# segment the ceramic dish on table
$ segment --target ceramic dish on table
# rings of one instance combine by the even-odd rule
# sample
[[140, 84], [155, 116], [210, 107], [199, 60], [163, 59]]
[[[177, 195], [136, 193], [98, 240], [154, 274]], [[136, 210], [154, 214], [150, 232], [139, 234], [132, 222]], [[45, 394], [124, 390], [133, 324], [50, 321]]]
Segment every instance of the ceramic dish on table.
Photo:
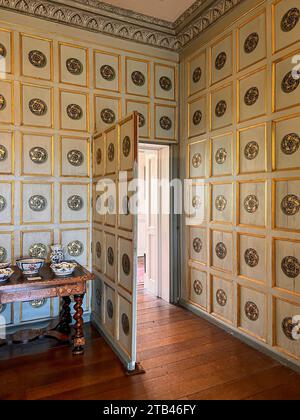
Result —
[[9, 278], [13, 275], [14, 271], [10, 268], [3, 268], [5, 269], [0, 269], [0, 283], [9, 280]]
[[50, 266], [52, 270], [56, 276], [61, 277], [70, 276], [74, 271], [77, 266], [77, 264], [72, 262], [65, 261], [60, 263], [55, 264], [51, 264], [51, 266]]
[[16, 263], [18, 267], [23, 273], [24, 275], [29, 276], [33, 276], [38, 274], [40, 270], [44, 265], [45, 263], [45, 259], [39, 258], [21, 258], [16, 260]]

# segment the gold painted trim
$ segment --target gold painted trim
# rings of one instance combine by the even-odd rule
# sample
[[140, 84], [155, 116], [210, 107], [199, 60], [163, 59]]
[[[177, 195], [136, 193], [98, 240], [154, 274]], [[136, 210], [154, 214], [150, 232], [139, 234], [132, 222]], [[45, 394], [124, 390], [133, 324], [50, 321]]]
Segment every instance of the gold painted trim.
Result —
[[[177, 112], [177, 106], [175, 105], [167, 105], [155, 103], [154, 106], [154, 126], [155, 140], [157, 140], [172, 141], [177, 142], [178, 129]], [[157, 115], [157, 109], [160, 108], [164, 108], [173, 109], [174, 111], [174, 136], [173, 138], [169, 137], [161, 137], [157, 136], [157, 119], [156, 121]]]
[[[241, 180], [236, 182], [236, 204], [237, 222], [237, 226], [242, 227], [252, 228], [262, 230], [260, 229], [266, 230], [267, 228], [267, 223], [268, 209], [267, 202], [268, 192], [268, 188], [267, 179], [256, 179], [252, 180]], [[265, 188], [265, 192], [264, 196], [265, 200], [265, 225], [263, 226], [254, 225], [248, 224], [244, 224], [240, 223], [240, 187], [241, 184], [264, 184]]]
[[10, 54], [11, 58], [10, 59], [10, 63], [11, 71], [9, 72], [4, 72], [0, 71], [0, 75], [14, 75], [14, 70], [15, 66], [14, 59], [15, 56], [14, 51], [14, 34], [13, 30], [8, 29], [4, 28], [0, 28], [0, 33], [3, 32], [9, 33], [10, 35]]
[[[214, 181], [209, 183], [209, 202], [210, 206], [209, 217], [209, 221], [212, 225], [219, 224], [230, 226], [235, 226], [234, 220], [234, 189], [235, 183], [231, 181]], [[213, 187], [215, 186], [219, 186], [222, 185], [231, 185], [231, 195], [232, 193], [231, 201], [231, 217], [232, 221], [230, 222], [225, 221], [221, 220], [213, 219], [213, 204], [214, 206], [213, 199]]]
[[[209, 128], [211, 132], [213, 132], [230, 127], [234, 125], [234, 87], [233, 82], [230, 82], [214, 90], [210, 91], [209, 96]], [[224, 90], [229, 87], [231, 87], [231, 109], [230, 111], [232, 115], [232, 118], [230, 123], [216, 128], [213, 128], [213, 115], [214, 113], [212, 107], [213, 100], [212, 102], [213, 95], [217, 93], [222, 90]]]
[[[6, 84], [10, 86], [10, 105], [11, 103], [10, 110], [10, 121], [5, 121], [0, 119], [0, 124], [6, 125], [6, 126], [10, 125], [14, 125], [15, 121], [14, 115], [15, 107], [14, 95], [15, 91], [14, 86], [14, 80], [5, 79], [1, 79], [0, 77], [0, 86], [1, 84], [1, 83]], [[0, 115], [1, 117], [1, 113]]]
[[[209, 310], [209, 279], [207, 271], [201, 270], [200, 268], [190, 267], [189, 266], [188, 283], [188, 299], [191, 304], [199, 308], [208, 314]], [[191, 282], [192, 276], [192, 270], [205, 274], [206, 278], [206, 297], [205, 295], [206, 303], [206, 308], [198, 303], [192, 301], [191, 293], [192, 289], [192, 280]]]
[[296, 113], [296, 114], [291, 115], [280, 118], [272, 121], [272, 170], [273, 172], [278, 171], [276, 172], [291, 171], [300, 170], [300, 164], [299, 167], [283, 168], [277, 168], [277, 157], [276, 148], [277, 144], [276, 139], [277, 141], [276, 131], [276, 127], [278, 123], [291, 120], [293, 119], [300, 118], [300, 113]]
[[[272, 111], [273, 113], [277, 112], [291, 109], [299, 106], [300, 104], [300, 100], [299, 102], [292, 105], [281, 108], [277, 108], [277, 94], [276, 96], [277, 91], [276, 87], [277, 71], [277, 65], [282, 62], [296, 55], [300, 55], [300, 49], [297, 49], [297, 50], [282, 57], [278, 59], [272, 63]], [[299, 93], [298, 91], [298, 96], [300, 97]]]
[[234, 236], [234, 231], [232, 230], [228, 230], [219, 228], [209, 227], [210, 246], [209, 247], [209, 267], [214, 270], [218, 272], [220, 272], [231, 275], [232, 277], [234, 274], [234, 268], [233, 259], [232, 262], [232, 271], [216, 267], [213, 264], [213, 236], [214, 232], [224, 233], [226, 234], [230, 234], [232, 239], [231, 240], [231, 246], [232, 258], [234, 254], [233, 242]]
[[277, 5], [283, 0], [277, 0], [273, 2], [272, 7], [272, 16], [271, 14], [272, 22], [272, 53], [273, 55], [280, 52], [293, 46], [299, 42], [299, 39], [291, 43], [286, 45], [283, 47], [279, 49], [276, 48], [276, 34], [275, 36], [276, 28], [276, 9]]
[[277, 196], [276, 185], [280, 182], [299, 181], [300, 184], [300, 177], [292, 177], [290, 178], [280, 178], [272, 179], [272, 204], [273, 202], [272, 211], [272, 229], [276, 231], [294, 232], [299, 233], [300, 233], [300, 228], [298, 229], [293, 228], [293, 229], [282, 227], [277, 227], [276, 221], [277, 215], [276, 208]]
[[[244, 22], [239, 26], [238, 27], [236, 33], [236, 50], [237, 72], [240, 72], [245, 70], [253, 66], [266, 59], [267, 57], [267, 12], [266, 8], [263, 8], [262, 10], [252, 17]], [[258, 18], [263, 15], [264, 15], [265, 26], [264, 30], [265, 40], [265, 52], [264, 57], [244, 67], [240, 67], [240, 44], [239, 46], [240, 38], [240, 30], [253, 21]]]
[[[267, 65], [264, 65], [264, 66], [254, 70], [247, 74], [237, 79], [237, 112], [237, 123], [239, 124], [254, 120], [267, 115], [268, 107], [268, 97], [267, 86], [268, 88], [267, 79]], [[257, 73], [262, 73], [264, 72], [265, 73], [264, 94], [264, 112], [261, 114], [248, 118], [242, 120], [240, 116], [241, 112], [240, 89], [241, 80], [242, 81], [252, 76]]]
[[[20, 221], [21, 225], [37, 225], [54, 224], [54, 182], [43, 182], [43, 183], [36, 181], [21, 181], [20, 184], [20, 204], [21, 202], [20, 211]], [[51, 187], [50, 195], [51, 197], [51, 217], [50, 221], [40, 222], [31, 222], [33, 221], [28, 222], [24, 222], [23, 218], [23, 214], [24, 204], [27, 200], [23, 200], [24, 186], [25, 185], [41, 185], [45, 186], [47, 185]]]
[[[81, 92], [59, 88], [59, 129], [63, 131], [72, 132], [82, 132], [86, 133], [89, 132], [90, 128], [90, 109], [89, 111], [90, 104], [89, 97], [89, 93]], [[85, 129], [63, 128], [62, 119], [62, 97], [64, 93], [69, 94], [81, 96], [85, 96], [86, 104], [86, 124]]]
[[0, 226], [13, 226], [14, 224], [14, 220], [15, 202], [15, 181], [4, 180], [0, 180], [0, 185], [3, 185], [8, 184], [11, 186], [10, 195], [10, 211], [11, 213], [10, 218], [10, 222], [6, 223], [1, 223], [1, 218], [0, 221]]
[[[237, 169], [237, 175], [244, 175], [255, 174], [263, 172], [268, 172], [268, 141], [267, 143], [268, 136], [267, 138], [268, 128], [266, 121], [265, 123], [262, 123], [255, 125], [248, 126], [244, 128], [237, 130], [237, 140], [236, 149], [237, 155], [236, 153]], [[241, 172], [240, 168], [241, 158], [240, 141], [241, 133], [249, 131], [263, 126], [265, 127], [264, 146], [265, 156], [265, 160], [264, 164], [265, 166], [265, 170], [263, 171], [253, 171]]]
[[[214, 42], [209, 48], [209, 86], [211, 87], [216, 85], [233, 76], [234, 68], [234, 53], [233, 55], [234, 49], [233, 33], [232, 31], [228, 33], [227, 33]], [[227, 39], [227, 38], [231, 38], [231, 70], [230, 74], [214, 82], [212, 82], [213, 76], [213, 72], [212, 51], [214, 47], [215, 47], [223, 41]]]
[[241, 236], [244, 236], [252, 238], [261, 239], [265, 240], [265, 264], [264, 271], [266, 274], [268, 265], [267, 260], [267, 244], [266, 239], [267, 239], [266, 235], [262, 235], [245, 232], [237, 232], [237, 247], [236, 251], [237, 251], [236, 255], [237, 267], [237, 275], [240, 279], [244, 279], [245, 280], [250, 281], [261, 286], [266, 286], [266, 281], [260, 280], [255, 279], [241, 274], [241, 266], [240, 262], [241, 252]]
[[[120, 54], [109, 52], [102, 50], [95, 50], [94, 48], [93, 53], [93, 67], [94, 85], [94, 89], [103, 91], [112, 92], [120, 94], [122, 93], [122, 58]], [[97, 80], [96, 73], [100, 70], [96, 68], [96, 56], [97, 54], [102, 55], [106, 55], [108, 56], [117, 58], [118, 62], [118, 89], [109, 89], [97, 86]]]
[[[178, 73], [177, 68], [178, 67], [165, 64], [154, 62], [154, 99], [169, 101], [175, 102], [177, 98], [178, 86]], [[157, 85], [158, 80], [157, 75], [157, 67], [168, 68], [172, 70], [173, 70], [173, 80], [174, 86], [172, 90], [173, 90], [173, 97], [171, 98], [161, 97], [156, 95], [158, 84]]]
[[[19, 55], [20, 71], [20, 75], [27, 78], [35, 79], [40, 80], [44, 80], [49, 82], [53, 82], [54, 81], [53, 77], [54, 73], [53, 52], [53, 40], [48, 38], [46, 38], [32, 34], [20, 33], [19, 38]], [[49, 78], [41, 77], [26, 75], [24, 74], [23, 49], [23, 38], [28, 38], [35, 39], [46, 42], [49, 44], [50, 56], [50, 76]]]
[[[191, 139], [204, 135], [206, 135], [207, 131], [208, 120], [207, 115], [207, 109], [208, 105], [207, 94], [205, 94], [195, 98], [187, 103], [188, 107], [188, 124], [187, 122], [188, 128], [188, 138]], [[192, 124], [191, 117], [191, 106], [197, 102], [202, 100], [203, 98], [205, 101], [205, 126], [204, 131], [193, 135], [191, 135], [191, 122]]]
[[[151, 75], [150, 62], [146, 60], [133, 57], [126, 56], [125, 59], [125, 94], [136, 96], [145, 97], [150, 97], [151, 87]], [[131, 61], [147, 64], [147, 95], [135, 93], [130, 92], [128, 89], [128, 62]]]
[[[59, 83], [68, 85], [73, 86], [77, 86], [86, 88], [89, 87], [89, 77], [90, 73], [89, 64], [89, 50], [88, 48], [77, 45], [72, 44], [65, 42], [59, 41], [58, 44], [58, 53], [59, 73]], [[67, 82], [62, 80], [62, 47], [66, 47], [78, 49], [85, 51], [86, 69], [85, 67], [86, 77], [85, 84], [77, 83], [73, 83]]]
[[87, 264], [84, 266], [87, 267], [90, 265], [90, 255], [91, 249], [90, 232], [90, 228], [88, 227], [79, 227], [77, 228], [69, 228], [59, 229], [59, 243], [62, 243], [62, 236], [64, 232], [67, 232], [82, 231], [86, 232], [86, 254]]
[[[59, 144], [60, 166], [60, 177], [68, 178], [89, 179], [90, 177], [90, 153], [90, 139], [89, 137], [85, 137], [69, 136], [61, 135], [59, 138]], [[87, 175], [67, 175], [63, 173], [63, 166], [64, 166], [63, 162], [62, 149], [63, 143], [65, 139], [70, 140], [78, 140], [82, 141], [86, 143], [86, 157]]]
[[[90, 206], [91, 202], [90, 193], [90, 184], [88, 183], [68, 182], [61, 182], [60, 185], [59, 189], [60, 191], [59, 195], [60, 205], [60, 214], [59, 218], [61, 224], [65, 224], [84, 223], [89, 223], [90, 221]], [[86, 205], [87, 211], [86, 209], [87, 215], [87, 219], [83, 220], [70, 220], [72, 221], [64, 220], [62, 219], [63, 209], [63, 196], [62, 194], [64, 185], [65, 186], [87, 186], [87, 201]], [[81, 191], [80, 187], [78, 191]]]
[[14, 175], [15, 171], [15, 131], [9, 130], [4, 130], [0, 129], [0, 136], [2, 132], [3, 133], [10, 134], [11, 144], [11, 172], [1, 172], [0, 170], [0, 175], [8, 176], [13, 175]]
[[[20, 175], [23, 176], [31, 176], [38, 177], [42, 176], [49, 177], [53, 177], [54, 175], [54, 136], [52, 135], [41, 133], [31, 133], [21, 132], [20, 143], [21, 156], [21, 160], [20, 164], [21, 166], [21, 170]], [[24, 141], [24, 136], [28, 135], [26, 136], [38, 137], [36, 136], [42, 137], [46, 137], [50, 139], [51, 161], [51, 173], [28, 173], [24, 172], [24, 157], [25, 159], [24, 146], [25, 142]]]
[[[234, 173], [234, 136], [232, 131], [228, 132], [224, 132], [226, 133], [218, 135], [210, 138], [211, 145], [210, 156], [210, 177], [217, 178], [232, 176]], [[213, 155], [213, 146], [214, 140], [215, 140], [229, 136], [232, 137], [231, 138], [230, 144], [231, 158], [231, 171], [232, 172], [223, 174], [217, 175], [219, 174], [213, 174], [213, 160], [214, 162]]]
[[[20, 86], [20, 125], [26, 127], [31, 127], [39, 129], [47, 128], [51, 129], [54, 128], [54, 112], [53, 108], [54, 102], [54, 88], [52, 87], [48, 87], [43, 85], [39, 85], [27, 83], [22, 83], [21, 81]], [[49, 126], [45, 125], [41, 125], [27, 124], [24, 123], [24, 110], [23, 106], [24, 94], [24, 87], [31, 87], [31, 88], [35, 87], [39, 89], [43, 89], [49, 92], [50, 94], [50, 100], [51, 118], [51, 122]]]
[[[188, 91], [187, 98], [189, 98], [203, 91], [207, 88], [207, 63], [208, 61], [207, 56], [206, 49], [203, 49], [200, 53], [192, 56], [188, 58], [187, 63], [187, 69], [188, 69], [187, 73], [187, 77]], [[203, 55], [205, 55], [205, 87], [198, 90], [192, 93], [191, 92], [191, 62], [202, 56]]]

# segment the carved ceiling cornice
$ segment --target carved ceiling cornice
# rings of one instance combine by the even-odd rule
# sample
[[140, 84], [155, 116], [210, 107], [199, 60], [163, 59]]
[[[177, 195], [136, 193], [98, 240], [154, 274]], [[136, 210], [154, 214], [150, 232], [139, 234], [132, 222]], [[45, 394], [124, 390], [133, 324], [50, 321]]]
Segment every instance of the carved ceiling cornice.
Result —
[[200, 36], [202, 32], [244, 0], [198, 0], [174, 22], [170, 22], [119, 8], [97, 0], [0, 0], [0, 8], [75, 27], [148, 45], [179, 52], [189, 43]]

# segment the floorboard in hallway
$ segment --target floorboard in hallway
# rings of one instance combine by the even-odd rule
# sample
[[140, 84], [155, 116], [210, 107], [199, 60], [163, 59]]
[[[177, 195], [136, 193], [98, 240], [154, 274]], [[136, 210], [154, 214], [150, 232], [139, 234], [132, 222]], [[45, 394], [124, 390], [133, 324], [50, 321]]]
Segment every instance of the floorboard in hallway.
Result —
[[84, 357], [73, 358], [68, 346], [54, 346], [52, 341], [40, 340], [26, 346], [7, 347], [0, 350], [0, 366], [1, 378], [0, 399], [169, 399], [300, 399], [300, 376], [264, 355], [242, 343], [225, 332], [181, 308], [172, 306], [146, 292], [140, 287], [138, 299], [138, 342], [139, 358], [147, 374], [133, 377], [126, 377], [121, 364], [105, 342], [97, 333], [91, 325], [86, 325], [87, 339], [87, 349]]

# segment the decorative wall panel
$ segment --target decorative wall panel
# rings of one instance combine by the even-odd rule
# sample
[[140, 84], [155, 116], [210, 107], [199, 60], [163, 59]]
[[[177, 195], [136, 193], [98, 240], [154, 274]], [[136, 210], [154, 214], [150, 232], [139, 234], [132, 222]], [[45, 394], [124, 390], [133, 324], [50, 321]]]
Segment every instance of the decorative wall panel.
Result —
[[13, 71], [13, 59], [14, 55], [13, 50], [13, 32], [9, 30], [0, 28], [0, 52], [1, 56], [0, 65], [0, 73], [5, 74], [11, 74]]
[[207, 130], [207, 100], [206, 96], [202, 96], [202, 97], [192, 100], [189, 104], [188, 112], [189, 116], [189, 137], [192, 138], [205, 133]]
[[88, 50], [85, 48], [81, 48], [78, 46], [65, 43], [59, 43], [59, 51], [60, 73], [60, 82], [62, 83], [86, 87], [88, 86], [89, 64]]
[[20, 34], [21, 73], [21, 75], [26, 77], [51, 81], [53, 80], [53, 45], [51, 40], [45, 38], [29, 35], [24, 34]]
[[51, 88], [36, 85], [22, 84], [21, 87], [21, 125], [34, 127], [53, 128], [53, 89]]
[[207, 69], [206, 62], [206, 52], [204, 51], [198, 55], [192, 58], [188, 63], [188, 72], [189, 76], [188, 81], [188, 97], [195, 94], [206, 88]]
[[[234, 21], [229, 18], [188, 49], [182, 53], [182, 84], [181, 131], [183, 159], [182, 175], [186, 173], [193, 185], [201, 185], [202, 191], [199, 207], [203, 217], [186, 216], [183, 229], [186, 245], [183, 249], [184, 266], [182, 288], [182, 299], [188, 307], [207, 312], [222, 325], [227, 325], [235, 331], [295, 363], [300, 361], [300, 341], [293, 338], [292, 333], [297, 327], [297, 320], [292, 318], [300, 315], [300, 265], [299, 258], [300, 246], [300, 111], [299, 80], [297, 76], [297, 58], [300, 53], [300, 15], [298, 2], [291, 0], [267, 0], [261, 3], [247, 0], [248, 12]], [[210, 100], [210, 123], [205, 131], [196, 133], [196, 137], [191, 139], [191, 104], [199, 98], [207, 96]], [[199, 270], [211, 280], [207, 283], [208, 306], [190, 297], [194, 279], [191, 275], [191, 270]], [[193, 78], [194, 70], [200, 66], [203, 72], [196, 71], [199, 80], [195, 84]], [[210, 157], [208, 170], [206, 155], [210, 143]], [[209, 57], [209, 70], [205, 70], [205, 57]], [[189, 200], [197, 195], [189, 189]], [[210, 199], [204, 192], [209, 185]]]

